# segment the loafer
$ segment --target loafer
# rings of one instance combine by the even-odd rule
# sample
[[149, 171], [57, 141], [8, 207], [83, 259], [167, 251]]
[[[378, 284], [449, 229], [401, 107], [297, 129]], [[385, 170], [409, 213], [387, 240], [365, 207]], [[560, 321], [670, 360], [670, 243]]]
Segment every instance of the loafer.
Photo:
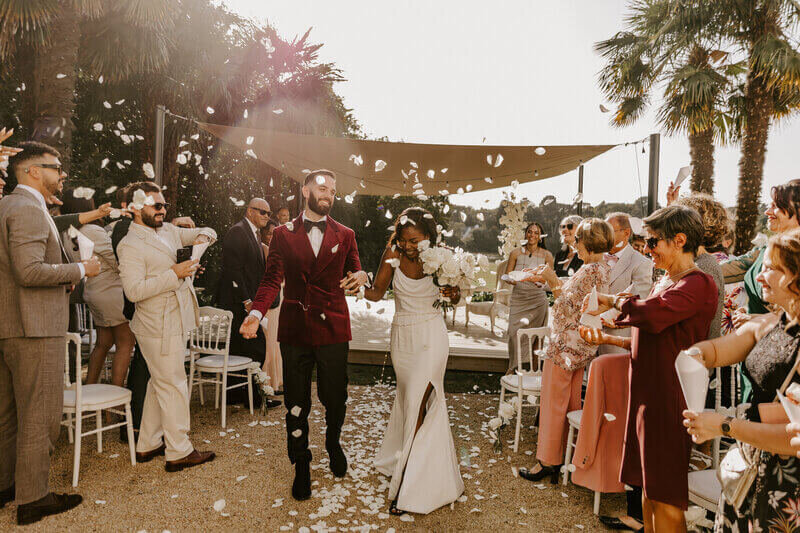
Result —
[[39, 500], [25, 504], [19, 505], [17, 509], [17, 525], [27, 525], [37, 522], [45, 517], [61, 513], [72, 509], [80, 504], [83, 499], [81, 495], [75, 494], [63, 494], [49, 493], [48, 495]]
[[298, 461], [295, 465], [295, 476], [292, 487], [292, 497], [296, 500], [301, 501], [308, 500], [311, 496], [310, 464], [306, 461]]
[[164, 443], [161, 446], [153, 450], [146, 452], [136, 452], [136, 459], [137, 463], [145, 463], [150, 461], [158, 456], [164, 456], [166, 448]]
[[165, 470], [168, 472], [176, 472], [212, 461], [215, 459], [215, 453], [210, 451], [206, 452], [199, 452], [194, 450], [184, 458], [174, 461], [166, 461]]
[[10, 487], [0, 492], [0, 508], [4, 508], [5, 504], [10, 503], [14, 500], [15, 496], [15, 486], [13, 483]]

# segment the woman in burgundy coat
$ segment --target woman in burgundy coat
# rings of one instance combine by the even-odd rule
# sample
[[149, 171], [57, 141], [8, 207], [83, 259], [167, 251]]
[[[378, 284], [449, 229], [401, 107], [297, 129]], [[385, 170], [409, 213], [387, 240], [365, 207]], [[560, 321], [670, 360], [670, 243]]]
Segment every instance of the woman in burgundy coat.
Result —
[[[621, 313], [615, 322], [618, 327], [632, 327], [629, 384], [630, 390], [622, 469], [620, 478], [622, 482], [643, 488], [643, 512], [646, 531], [685, 531], [684, 511], [688, 508], [688, 476], [691, 442], [682, 425], [682, 412], [686, 406], [674, 366], [677, 353], [706, 338], [717, 306], [717, 290], [714, 280], [696, 267], [694, 257], [703, 236], [702, 220], [695, 210], [681, 206], [671, 206], [655, 212], [644, 221], [648, 235], [647, 247], [657, 267], [668, 272], [653, 288], [647, 300], [625, 294], [598, 295], [599, 309], [594, 315], [614, 307]], [[598, 335], [596, 340], [603, 342], [604, 335]]]

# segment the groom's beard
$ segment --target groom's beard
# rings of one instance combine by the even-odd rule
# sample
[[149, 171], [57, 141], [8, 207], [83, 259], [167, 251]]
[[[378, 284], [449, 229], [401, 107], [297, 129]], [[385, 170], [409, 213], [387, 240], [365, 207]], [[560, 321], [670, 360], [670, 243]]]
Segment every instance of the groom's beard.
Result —
[[321, 216], [326, 216], [329, 214], [332, 204], [332, 200], [326, 205], [320, 205], [318, 200], [312, 191], [310, 193], [308, 199], [308, 208], [313, 212]]

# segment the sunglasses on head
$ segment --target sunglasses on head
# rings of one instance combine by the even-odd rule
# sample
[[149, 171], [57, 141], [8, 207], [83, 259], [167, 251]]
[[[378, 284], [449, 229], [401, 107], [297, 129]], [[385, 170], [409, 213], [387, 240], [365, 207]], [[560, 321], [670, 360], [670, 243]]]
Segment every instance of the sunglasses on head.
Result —
[[262, 215], [263, 216], [267, 216], [271, 215], [271, 211], [253, 207], [250, 207], [250, 209], [252, 209], [256, 211]]
[[647, 248], [652, 249], [650, 250], [655, 249], [655, 248], [658, 244], [658, 242], [662, 239], [655, 237], [650, 237], [652, 238], [647, 238], [645, 241]]
[[565, 224], [561, 224], [560, 226], [560, 229], [565, 229], [572, 230], [574, 227], [574, 223], [569, 223]]

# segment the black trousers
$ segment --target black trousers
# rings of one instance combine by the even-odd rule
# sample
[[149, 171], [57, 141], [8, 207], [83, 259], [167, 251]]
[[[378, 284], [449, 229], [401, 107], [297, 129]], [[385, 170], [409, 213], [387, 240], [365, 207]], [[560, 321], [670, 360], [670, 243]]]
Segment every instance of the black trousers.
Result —
[[[344, 343], [319, 346], [305, 346], [281, 343], [281, 351], [283, 366], [284, 400], [287, 411], [286, 418], [288, 454], [293, 464], [299, 461], [311, 461], [312, 455], [309, 449], [309, 433], [308, 417], [311, 407], [311, 391], [312, 375], [315, 365], [317, 370], [317, 390], [319, 399], [326, 411], [326, 448], [338, 444], [342, 426], [345, 418], [348, 379], [347, 372], [347, 361], [349, 350], [349, 343]], [[291, 412], [295, 406], [300, 406], [300, 411], [296, 416]]]
[[[240, 308], [233, 311], [232, 328], [230, 340], [231, 344], [230, 354], [240, 356], [248, 357], [262, 365], [265, 359], [266, 351], [266, 340], [262, 329], [259, 325], [257, 332], [257, 336], [253, 339], [245, 339], [239, 332], [242, 323], [247, 316], [243, 306], [237, 306]], [[247, 387], [240, 387], [228, 392], [228, 403], [238, 404], [239, 403], [245, 404], [248, 400], [247, 391]], [[253, 384], [253, 401], [256, 408], [261, 407], [261, 397], [255, 384]], [[247, 379], [240, 377], [232, 376], [228, 378], [228, 386], [240, 383], [244, 383]]]
[[133, 353], [127, 378], [127, 388], [132, 391], [131, 406], [132, 422], [135, 429], [139, 429], [141, 422], [144, 401], [150, 376], [149, 370], [138, 345], [139, 344], [135, 344]]

